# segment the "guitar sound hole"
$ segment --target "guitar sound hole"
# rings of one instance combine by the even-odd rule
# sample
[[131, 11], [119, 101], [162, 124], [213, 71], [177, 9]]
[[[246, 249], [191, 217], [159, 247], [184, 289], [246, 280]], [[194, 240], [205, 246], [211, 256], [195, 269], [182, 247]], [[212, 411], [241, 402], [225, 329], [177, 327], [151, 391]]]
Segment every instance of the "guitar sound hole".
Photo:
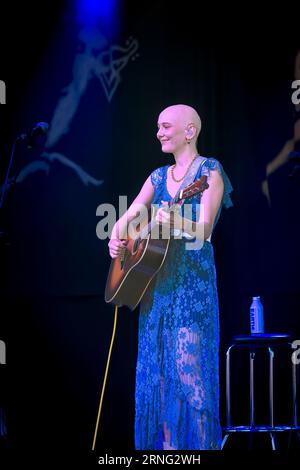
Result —
[[140, 238], [138, 238], [134, 241], [132, 254], [134, 255], [137, 251], [139, 247], [140, 243]]

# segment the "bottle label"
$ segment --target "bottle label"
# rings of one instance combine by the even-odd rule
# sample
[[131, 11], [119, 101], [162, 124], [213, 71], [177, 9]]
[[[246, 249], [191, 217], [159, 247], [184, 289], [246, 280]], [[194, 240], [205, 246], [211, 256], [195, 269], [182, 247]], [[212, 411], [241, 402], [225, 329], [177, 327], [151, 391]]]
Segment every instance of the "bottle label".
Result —
[[250, 322], [251, 334], [263, 333], [264, 331], [264, 327], [263, 310], [262, 306], [256, 305], [251, 305], [250, 312]]

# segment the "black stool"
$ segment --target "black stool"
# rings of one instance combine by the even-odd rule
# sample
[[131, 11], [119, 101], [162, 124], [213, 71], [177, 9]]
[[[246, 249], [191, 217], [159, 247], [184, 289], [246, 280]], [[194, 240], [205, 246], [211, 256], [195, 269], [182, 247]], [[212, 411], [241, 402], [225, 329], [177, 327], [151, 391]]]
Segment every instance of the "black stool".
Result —
[[[273, 382], [274, 374], [274, 355], [273, 346], [284, 345], [292, 347], [291, 336], [286, 334], [254, 334], [252, 335], [242, 335], [233, 337], [232, 343], [227, 350], [226, 355], [226, 425], [224, 428], [225, 434], [222, 442], [221, 449], [223, 449], [230, 434], [240, 432], [265, 432], [269, 433], [271, 441], [272, 449], [276, 451], [276, 446], [274, 432], [289, 431], [295, 430], [299, 431], [300, 428], [297, 422], [297, 362], [291, 360], [292, 382], [292, 402], [293, 406], [292, 417], [292, 422], [288, 425], [274, 426], [274, 386]], [[230, 371], [230, 354], [233, 348], [247, 348], [249, 351], [250, 371], [250, 388], [249, 393], [250, 415], [250, 424], [245, 426], [231, 426], [231, 419]], [[268, 348], [269, 354], [269, 424], [264, 426], [258, 426], [255, 424], [254, 389], [254, 368], [255, 352], [258, 348]]]

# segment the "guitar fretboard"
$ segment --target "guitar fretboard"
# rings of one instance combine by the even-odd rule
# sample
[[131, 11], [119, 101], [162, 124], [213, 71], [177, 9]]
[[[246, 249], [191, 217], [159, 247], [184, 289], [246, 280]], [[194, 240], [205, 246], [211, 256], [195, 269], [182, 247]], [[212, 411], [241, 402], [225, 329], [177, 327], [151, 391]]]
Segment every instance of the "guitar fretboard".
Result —
[[[169, 212], [175, 204], [182, 204], [184, 200], [191, 197], [196, 194], [202, 193], [206, 189], [210, 186], [207, 183], [207, 176], [203, 174], [200, 179], [193, 183], [183, 190], [176, 194], [176, 196], [167, 202]], [[154, 218], [140, 231], [139, 238], [138, 236], [137, 240], [142, 239], [146, 239], [152, 231], [156, 225], [158, 225]]]

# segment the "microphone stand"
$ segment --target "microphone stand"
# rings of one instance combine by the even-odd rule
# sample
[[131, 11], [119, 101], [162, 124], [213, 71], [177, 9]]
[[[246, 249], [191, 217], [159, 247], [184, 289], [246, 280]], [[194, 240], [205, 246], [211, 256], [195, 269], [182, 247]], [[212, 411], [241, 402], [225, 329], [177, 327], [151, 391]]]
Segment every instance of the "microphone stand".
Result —
[[34, 142], [37, 136], [42, 134], [46, 134], [49, 128], [49, 124], [45, 122], [39, 122], [28, 134], [24, 133], [20, 135], [14, 140], [11, 151], [9, 163], [1, 193], [0, 198], [0, 245], [8, 245], [10, 244], [6, 238], [6, 234], [4, 228], [1, 228], [1, 220], [4, 220], [4, 212], [5, 202], [8, 198], [8, 194], [14, 189], [18, 175], [21, 169], [21, 168], [16, 167], [15, 175], [10, 179], [10, 174], [14, 161], [15, 149], [16, 145], [19, 141], [23, 141], [27, 140], [27, 149], [32, 149], [34, 145]]
[[[17, 171], [13, 178], [10, 179], [10, 175], [13, 165], [15, 157], [15, 149], [18, 142], [26, 139], [28, 134], [23, 134], [14, 139], [11, 150], [9, 162], [0, 196], [0, 258], [2, 266], [7, 266], [7, 257], [8, 255], [7, 250], [11, 243], [5, 226], [7, 221], [5, 219], [5, 209], [9, 194], [15, 186], [16, 181], [19, 171]], [[5, 447], [9, 446], [9, 442], [7, 425], [7, 421], [5, 399], [6, 391], [3, 396], [0, 397], [0, 445]], [[6, 286], [6, 277], [5, 273], [6, 269], [5, 268], [0, 271], [0, 281], [1, 295], [5, 292]], [[2, 367], [1, 369], [1, 382], [3, 378]], [[3, 382], [6, 382], [5, 378]]]
[[23, 141], [28, 138], [28, 134], [21, 134], [14, 140], [11, 149], [9, 162], [4, 181], [1, 191], [0, 202], [0, 245], [8, 245], [10, 244], [7, 237], [4, 226], [4, 214], [6, 203], [9, 193], [11, 193], [15, 186], [17, 177], [20, 170], [17, 171], [14, 176], [10, 180], [10, 173], [14, 162], [15, 156], [15, 151], [16, 145], [19, 141]]
[[[14, 140], [11, 148], [8, 166], [0, 195], [0, 265], [7, 266], [8, 255], [7, 250], [11, 244], [6, 225], [8, 220], [5, 220], [5, 210], [8, 206], [9, 194], [11, 196], [16, 184], [17, 178], [21, 169], [21, 165], [15, 165], [15, 173], [11, 178], [10, 176], [15, 160], [15, 151], [17, 143], [21, 141], [27, 141], [27, 149], [33, 149], [34, 140], [37, 135], [47, 133], [49, 125], [47, 123], [41, 122], [28, 134], [24, 133], [20, 135]], [[4, 437], [7, 443], [7, 437], [6, 415], [4, 407], [2, 404], [2, 400], [0, 400], [0, 448], [1, 446], [1, 441]], [[6, 283], [5, 269], [0, 270], [0, 287], [5, 292]]]

